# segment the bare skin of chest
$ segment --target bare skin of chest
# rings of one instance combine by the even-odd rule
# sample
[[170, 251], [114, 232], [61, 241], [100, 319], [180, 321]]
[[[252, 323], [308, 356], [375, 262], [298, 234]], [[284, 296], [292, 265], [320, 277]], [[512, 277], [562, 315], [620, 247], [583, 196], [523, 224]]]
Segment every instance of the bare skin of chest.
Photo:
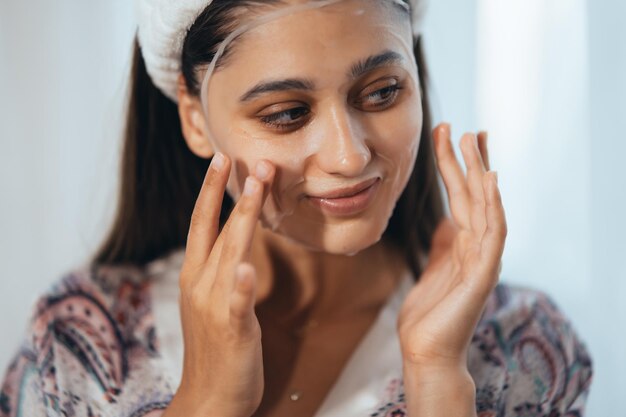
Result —
[[[322, 404], [357, 346], [372, 325], [377, 315], [377, 311], [372, 311], [352, 319], [320, 324], [309, 328], [304, 333], [290, 332], [271, 323], [264, 323], [262, 317], [259, 318], [263, 332], [263, 346], [265, 381], [265, 390], [263, 399], [254, 417], [302, 417], [313, 416]], [[295, 401], [289, 397], [296, 391], [300, 393], [299, 398]]]

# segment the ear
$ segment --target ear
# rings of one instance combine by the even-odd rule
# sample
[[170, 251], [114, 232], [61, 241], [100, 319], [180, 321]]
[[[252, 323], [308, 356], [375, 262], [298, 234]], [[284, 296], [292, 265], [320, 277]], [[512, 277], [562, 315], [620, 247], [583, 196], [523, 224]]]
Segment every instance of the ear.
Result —
[[183, 135], [188, 146], [193, 153], [200, 157], [208, 159], [214, 155], [214, 150], [207, 137], [205, 118], [200, 99], [188, 92], [183, 74], [180, 74], [178, 78], [177, 99], [178, 97], [178, 108], [182, 131]]

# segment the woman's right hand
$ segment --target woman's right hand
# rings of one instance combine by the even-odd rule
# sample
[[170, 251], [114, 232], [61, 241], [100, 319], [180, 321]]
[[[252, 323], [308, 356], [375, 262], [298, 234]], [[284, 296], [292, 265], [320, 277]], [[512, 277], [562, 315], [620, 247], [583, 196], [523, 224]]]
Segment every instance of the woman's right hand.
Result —
[[274, 177], [275, 169], [268, 161], [261, 161], [255, 168], [255, 176], [248, 176], [242, 195], [220, 233], [219, 220], [222, 201], [231, 166], [230, 160], [218, 152], [212, 160], [193, 210], [183, 263], [179, 279], [180, 289], [179, 301], [184, 341], [184, 360], [181, 384], [163, 417], [193, 417], [197, 416], [250, 417], [260, 405], [264, 388], [264, 383], [260, 325], [254, 311], [256, 295], [256, 271], [248, 261], [253, 235], [268, 188]]

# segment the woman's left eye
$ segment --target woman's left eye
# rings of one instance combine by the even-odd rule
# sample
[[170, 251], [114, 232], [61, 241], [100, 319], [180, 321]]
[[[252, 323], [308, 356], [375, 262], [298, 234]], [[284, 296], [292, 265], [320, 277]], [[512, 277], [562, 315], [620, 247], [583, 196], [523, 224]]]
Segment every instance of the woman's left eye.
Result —
[[[381, 108], [386, 107], [394, 102], [398, 94], [398, 91], [404, 88], [396, 84], [394, 84], [365, 95], [363, 98], [358, 98], [355, 103], [361, 106], [365, 106], [369, 105], [377, 109]], [[367, 108], [363, 109], [367, 111]]]
[[310, 112], [308, 108], [304, 107], [297, 107], [260, 117], [259, 118], [262, 122], [271, 127], [286, 130], [293, 128], [301, 123], [301, 119]]

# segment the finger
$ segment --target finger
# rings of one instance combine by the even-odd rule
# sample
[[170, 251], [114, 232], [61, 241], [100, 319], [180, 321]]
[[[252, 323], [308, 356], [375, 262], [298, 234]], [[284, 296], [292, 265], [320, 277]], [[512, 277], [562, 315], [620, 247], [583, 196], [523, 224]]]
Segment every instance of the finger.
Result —
[[235, 269], [235, 285], [230, 298], [230, 313], [229, 317], [230, 323], [234, 330], [239, 334], [251, 334], [254, 327], [256, 318], [254, 309], [256, 297], [256, 272], [254, 267], [249, 263], [239, 263]]
[[[226, 239], [224, 243], [229, 242], [242, 250], [236, 252], [238, 258], [233, 261], [238, 262], [242, 262], [248, 259], [256, 222], [259, 218], [261, 209], [270, 192], [271, 186], [274, 180], [276, 172], [275, 168], [272, 163], [266, 160], [260, 160], [255, 165], [254, 174], [254, 178], [260, 181], [261, 191], [261, 200], [260, 205], [255, 212], [251, 216], [239, 221], [235, 222], [236, 216], [230, 216], [234, 218], [232, 223], [224, 234]], [[230, 230], [231, 226], [235, 229]]]
[[270, 186], [273, 183], [275, 175], [275, 168], [272, 163], [266, 160], [261, 160], [256, 163], [255, 169], [255, 176], [262, 182], [263, 186], [263, 200], [265, 200], [269, 194], [271, 189]]
[[501, 258], [503, 253], [507, 231], [507, 226], [500, 192], [497, 183], [497, 173], [491, 170], [485, 177], [483, 181], [483, 186], [486, 199], [486, 209], [485, 207], [487, 221], [486, 228], [481, 244], [481, 256], [482, 262], [486, 267], [485, 273], [494, 275], [497, 280], [501, 266]]
[[221, 206], [230, 168], [230, 159], [218, 152], [212, 159], [206, 174], [192, 213], [185, 251], [185, 264], [194, 268], [202, 267], [206, 262], [213, 246], [218, 232]]
[[470, 198], [470, 221], [472, 230], [478, 239], [483, 235], [486, 223], [485, 214], [485, 201], [482, 182], [485, 170], [478, 147], [476, 135], [471, 133], [467, 133], [462, 136], [460, 145], [467, 168], [467, 182]]
[[485, 169], [488, 171], [491, 169], [490, 166], [488, 151], [488, 143], [487, 141], [488, 137], [488, 133], [485, 131], [480, 131], [478, 134], [478, 144], [481, 155], [484, 165]]
[[243, 261], [250, 248], [256, 224], [259, 218], [262, 203], [263, 189], [262, 184], [255, 176], [247, 176], [242, 195], [231, 215], [232, 219], [229, 229], [223, 235], [221, 252], [215, 271], [215, 278], [211, 290], [211, 294], [217, 304], [221, 304], [232, 291], [234, 284], [233, 280], [236, 265]]
[[455, 155], [453, 147], [450, 138], [451, 133], [449, 124], [443, 123], [436, 127], [433, 133], [437, 160], [437, 164], [446, 188], [451, 213], [456, 223], [462, 228], [470, 229], [469, 206], [469, 196], [465, 176]]
[[458, 232], [458, 227], [454, 223], [449, 217], [445, 216], [440, 221], [436, 228], [434, 233], [431, 239], [431, 246], [434, 250], [435, 247], [440, 247], [444, 249], [448, 249], [451, 245]]
[[234, 285], [232, 278], [236, 265], [248, 260], [254, 234], [261, 210], [275, 176], [275, 167], [268, 161], [261, 160], [256, 164], [255, 173], [261, 180], [255, 176], [248, 177], [244, 186], [244, 192], [229, 219], [229, 228], [222, 232], [218, 238], [221, 246], [219, 259], [214, 273], [215, 279], [213, 286], [218, 299], [225, 299], [226, 294], [230, 293]]
[[[262, 201], [261, 207], [268, 196], [276, 174], [276, 170], [273, 164], [266, 160], [261, 160], [257, 162], [254, 170], [256, 178], [260, 180], [263, 188]], [[229, 231], [233, 221], [237, 216], [238, 207], [242, 199], [240, 199], [222, 228], [222, 230], [215, 243], [214, 247], [214, 251], [216, 255], [216, 265], [221, 254], [225, 238], [230, 233]]]

